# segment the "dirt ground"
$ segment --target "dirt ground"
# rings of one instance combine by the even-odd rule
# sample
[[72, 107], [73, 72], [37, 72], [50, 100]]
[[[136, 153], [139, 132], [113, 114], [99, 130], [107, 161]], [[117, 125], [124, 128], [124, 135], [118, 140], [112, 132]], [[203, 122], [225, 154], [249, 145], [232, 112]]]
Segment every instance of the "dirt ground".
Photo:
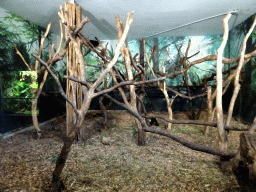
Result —
[[[86, 117], [82, 133], [84, 141], [79, 141], [74, 143], [62, 175], [63, 180], [66, 187], [66, 191], [177, 191], [238, 191], [238, 186], [234, 176], [230, 175], [225, 175], [221, 172], [217, 163], [217, 157], [204, 153], [191, 150], [168, 138], [154, 134], [147, 133], [147, 142], [146, 146], [142, 147], [137, 146], [136, 142], [137, 138], [137, 132], [134, 120], [127, 112], [119, 111], [109, 111], [108, 115], [109, 121], [108, 130], [102, 130], [100, 121], [101, 117], [97, 111], [92, 111]], [[0, 144], [0, 191], [48, 191], [49, 184], [51, 180], [51, 175], [62, 146], [62, 136], [65, 131], [65, 116], [61, 116], [53, 119], [42, 127], [42, 131], [43, 139], [37, 140], [35, 131], [31, 130], [26, 132], [17, 134], [7, 139], [1, 139]], [[197, 143], [206, 144], [214, 148], [218, 148], [217, 143], [217, 133], [216, 128], [211, 128], [210, 134], [207, 136], [202, 135], [203, 126], [189, 125], [172, 125], [172, 130], [175, 134], [183, 137], [190, 141]], [[234, 152], [238, 149], [239, 139], [239, 132], [231, 132], [229, 138], [229, 150]], [[174, 119], [187, 119], [186, 113], [174, 113]], [[231, 124], [244, 128], [247, 126], [237, 121], [233, 120]], [[205, 120], [206, 116], [206, 112], [202, 112], [200, 120]], [[161, 128], [165, 129], [165, 123], [161, 120], [159, 120]], [[155, 112], [155, 114], [162, 114], [165, 112]]]

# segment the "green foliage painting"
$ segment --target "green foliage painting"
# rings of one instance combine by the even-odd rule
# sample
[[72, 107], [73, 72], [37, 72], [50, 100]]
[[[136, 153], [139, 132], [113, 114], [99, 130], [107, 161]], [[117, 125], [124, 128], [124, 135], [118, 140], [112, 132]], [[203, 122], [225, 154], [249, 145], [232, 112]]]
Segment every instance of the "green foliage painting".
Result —
[[[3, 99], [1, 105], [4, 110], [16, 113], [24, 113], [29, 114], [31, 109], [31, 100], [34, 96], [32, 91], [37, 88], [37, 79], [36, 72], [30, 72], [19, 55], [16, 52], [14, 45], [15, 44], [17, 48], [24, 58], [29, 65], [33, 66], [35, 60], [31, 57], [30, 53], [35, 52], [38, 48], [40, 42], [39, 39], [43, 34], [45, 30], [41, 27], [30, 22], [10, 12], [6, 12], [6, 16], [1, 18], [0, 19], [0, 69], [1, 91], [1, 96]], [[47, 43], [51, 45], [51, 38], [48, 38]]]
[[34, 96], [34, 90], [38, 89], [37, 78], [37, 73], [33, 71], [34, 72], [26, 71], [21, 71], [16, 74], [17, 80], [13, 81], [11, 84], [10, 88], [7, 89], [5, 95], [6, 105], [6, 109], [4, 110], [17, 113], [31, 114], [31, 101]]

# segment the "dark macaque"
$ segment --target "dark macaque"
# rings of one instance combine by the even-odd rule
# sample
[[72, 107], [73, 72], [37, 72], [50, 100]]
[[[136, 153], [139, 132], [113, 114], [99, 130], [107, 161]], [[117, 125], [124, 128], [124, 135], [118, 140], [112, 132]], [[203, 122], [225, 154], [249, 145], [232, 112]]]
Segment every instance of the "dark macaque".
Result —
[[159, 126], [159, 124], [157, 120], [155, 119], [157, 118], [151, 118], [150, 122], [150, 126], [155, 125], [155, 126]]
[[95, 40], [90, 40], [90, 43], [96, 48], [99, 46], [99, 42]]
[[[90, 42], [94, 48], [97, 48], [99, 46], [99, 42], [95, 40], [90, 40]], [[90, 49], [86, 49], [88, 50], [85, 52], [84, 56], [88, 55], [91, 51]]]

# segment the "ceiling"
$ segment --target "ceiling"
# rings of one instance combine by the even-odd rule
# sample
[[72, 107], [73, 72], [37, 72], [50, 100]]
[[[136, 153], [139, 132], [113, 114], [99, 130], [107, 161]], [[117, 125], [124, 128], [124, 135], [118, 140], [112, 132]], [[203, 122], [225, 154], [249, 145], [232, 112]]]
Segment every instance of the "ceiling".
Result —
[[[244, 1], [240, 0], [175, 0], [86, 0], [77, 0], [76, 2], [82, 7], [84, 16], [88, 16], [91, 22], [85, 25], [84, 34], [92, 39], [96, 36], [102, 40], [109, 40], [117, 38], [117, 33], [115, 21], [115, 16], [119, 15], [124, 23], [125, 21], [127, 12], [135, 10], [135, 14], [132, 16], [134, 20], [128, 35], [129, 39], [136, 39], [150, 36], [167, 30], [171, 31], [154, 36], [187, 35], [195, 36], [217, 34], [223, 33], [222, 20], [226, 13], [235, 10], [239, 11], [234, 13], [229, 21], [230, 29], [245, 20], [256, 12], [256, 4], [255, 0], [248, 0]], [[13, 1], [7, 0], [0, 0], [0, 7], [5, 9], [25, 18], [30, 21], [45, 27], [52, 21], [52, 32], [59, 34], [59, 17], [57, 13], [59, 10], [59, 5], [64, 5], [64, 0], [17, 0]]]

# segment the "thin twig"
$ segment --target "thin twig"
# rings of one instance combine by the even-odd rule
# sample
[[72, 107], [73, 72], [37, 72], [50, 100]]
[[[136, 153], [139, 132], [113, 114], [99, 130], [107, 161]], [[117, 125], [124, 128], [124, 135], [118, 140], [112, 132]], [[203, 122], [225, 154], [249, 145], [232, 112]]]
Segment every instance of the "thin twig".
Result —
[[14, 46], [16, 50], [16, 52], [21, 58], [27, 67], [28, 67], [31, 72], [32, 70], [22, 55], [19, 51], [16, 46], [16, 44], [14, 44]]
[[[40, 47], [38, 53], [38, 54], [40, 58], [43, 50], [43, 45], [46, 38], [49, 32], [51, 25], [51, 23], [49, 23], [47, 27], [46, 31], [44, 35], [41, 39], [41, 42]], [[38, 63], [38, 59], [35, 64], [35, 71], [37, 71], [39, 62]]]
[[[125, 81], [118, 84], [108, 89], [95, 93], [94, 93], [93, 97], [96, 97], [102, 94], [108, 93], [118, 88], [119, 87], [127, 85], [138, 85], [150, 83], [154, 82], [161, 81], [165, 80], [165, 77], [163, 77], [159, 78], [145, 81]], [[65, 76], [63, 77], [71, 80], [82, 84], [88, 87], [89, 85], [90, 87], [90, 83], [77, 79], [73, 77], [67, 76]]]

